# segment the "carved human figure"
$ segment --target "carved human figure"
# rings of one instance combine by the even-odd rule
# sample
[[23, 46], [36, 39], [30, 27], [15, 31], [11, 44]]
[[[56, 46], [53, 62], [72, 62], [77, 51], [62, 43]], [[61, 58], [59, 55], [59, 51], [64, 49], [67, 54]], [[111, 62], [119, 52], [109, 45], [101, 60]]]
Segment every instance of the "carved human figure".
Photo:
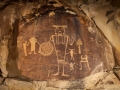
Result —
[[70, 70], [74, 70], [74, 65], [75, 63], [70, 62], [69, 66], [70, 64]]
[[[69, 39], [69, 36], [65, 34], [65, 29], [68, 27], [65, 25], [53, 25], [54, 28], [55, 26], [55, 34], [50, 37], [50, 41], [52, 41], [56, 54], [58, 66], [57, 74], [56, 72], [54, 75], [59, 75], [60, 73], [59, 68], [60, 70], [60, 66], [62, 63], [62, 68], [63, 72], [62, 70], [62, 76], [70, 76], [66, 74], [65, 73], [65, 69], [64, 71], [66, 60], [65, 61], [66, 57], [66, 52]], [[64, 50], [59, 50], [61, 49], [57, 48], [61, 46], [64, 47]], [[64, 55], [61, 55], [62, 54]], [[59, 57], [60, 56], [62, 57]]]
[[8, 51], [8, 37], [6, 35], [3, 40], [1, 42], [2, 46], [1, 44], [1, 48], [0, 57], [1, 55], [0, 62], [0, 68], [2, 72], [2, 76], [5, 77], [7, 77], [8, 73], [6, 69], [6, 65], [8, 57], [9, 52]]
[[38, 40], [33, 36], [29, 39], [29, 41], [31, 45], [31, 50], [29, 54], [31, 54], [33, 51], [35, 55], [36, 54], [35, 49], [36, 43], [40, 44], [36, 41]]
[[23, 43], [23, 47], [25, 56], [27, 56], [27, 47], [29, 43], [26, 41]]
[[74, 54], [77, 54], [73, 51], [76, 49], [68, 49], [70, 50], [69, 53], [71, 57], [70, 60], [74, 60]]
[[88, 59], [88, 56], [86, 55], [81, 55], [81, 57], [80, 66], [81, 66], [80, 71], [82, 68], [82, 63], [86, 63], [89, 70], [90, 70]]

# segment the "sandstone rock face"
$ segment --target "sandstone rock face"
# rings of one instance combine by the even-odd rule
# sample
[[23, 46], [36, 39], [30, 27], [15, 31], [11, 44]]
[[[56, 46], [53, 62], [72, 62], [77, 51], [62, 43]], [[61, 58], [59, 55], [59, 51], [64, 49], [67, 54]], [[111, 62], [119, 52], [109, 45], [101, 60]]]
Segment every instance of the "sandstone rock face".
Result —
[[4, 85], [0, 86], [0, 88], [7, 88], [7, 87], [10, 89], [0, 89], [3, 90], [84, 90], [82, 89], [88, 90], [86, 89], [97, 90], [101, 89], [104, 90], [113, 90], [111, 89], [119, 90], [120, 86], [120, 83], [116, 76], [115, 76], [113, 72], [106, 73], [100, 72], [101, 73], [97, 73], [93, 75], [91, 75], [82, 80], [59, 80], [43, 81], [30, 81], [32, 82], [25, 81], [14, 79], [7, 78], [4, 82]]
[[[36, 90], [36, 89], [32, 83], [18, 80], [12, 79], [6, 79], [4, 83], [6, 84], [4, 85], [7, 85], [9, 89], [10, 90]], [[4, 90], [4, 89], [3, 88], [3, 90]]]
[[4, 79], [5, 78], [0, 77], [0, 84], [2, 84]]
[[77, 15], [76, 13], [71, 10], [62, 8], [64, 9], [63, 10], [59, 9], [54, 9], [56, 10], [45, 14], [38, 18], [27, 22], [27, 24], [23, 19], [19, 20], [19, 27], [17, 40], [18, 54], [18, 68], [21, 72], [23, 74], [21, 75], [34, 80], [50, 80], [54, 79], [59, 80], [72, 80], [85, 78], [91, 74], [95, 74], [95, 73], [107, 70], [111, 70], [113, 68], [114, 64], [114, 60], [113, 56], [112, 49], [107, 40], [98, 32], [96, 27], [95, 26], [92, 22], [85, 20], [82, 21], [87, 23], [86, 24], [81, 23], [81, 21]]
[[[112, 71], [114, 66], [115, 66], [115, 62], [112, 49], [113, 49], [110, 43], [112, 43], [112, 45], [117, 47], [116, 54], [117, 58], [119, 58], [119, 36], [117, 31], [111, 29], [116, 29], [112, 21], [106, 26], [107, 18], [105, 15], [106, 11], [112, 7], [107, 7], [104, 5], [98, 5], [101, 3], [103, 3], [107, 0], [98, 0], [98, 2], [95, 0], [76, 0], [72, 1], [62, 0], [61, 1], [55, 0], [44, 1], [40, 0], [40, 4], [32, 3], [28, 3], [26, 4], [22, 3], [12, 4], [4, 9], [0, 14], [0, 40], [4, 42], [4, 37], [9, 36], [6, 40], [8, 42], [5, 47], [4, 51], [0, 52], [1, 57], [5, 56], [5, 63], [1, 64], [5, 66], [1, 69], [4, 77], [9, 77], [4, 80], [0, 80], [3, 85], [0, 85], [0, 90], [60, 90], [82, 90], [86, 89], [97, 90], [101, 90], [119, 89], [120, 84], [118, 79]], [[78, 6], [84, 4], [88, 4], [88, 1], [97, 3], [97, 4], [93, 4], [81, 7]], [[99, 9], [101, 6], [106, 7], [103, 11]], [[119, 70], [114, 73], [119, 74]], [[0, 43], [0, 46], [4, 46], [2, 43]], [[86, 15], [82, 12], [85, 11]], [[11, 77], [17, 77], [15, 78], [9, 78]], [[3, 56], [2, 52], [5, 53]], [[7, 65], [5, 64], [7, 60]], [[8, 71], [8, 76], [6, 71]], [[41, 4], [42, 2], [45, 4]], [[106, 37], [105, 39], [104, 34]]]
[[[98, 26], [105, 36], [113, 46], [115, 50], [114, 50], [116, 61], [117, 64], [120, 65], [120, 61], [118, 53], [119, 55], [120, 53], [120, 38], [119, 29], [120, 31], [119, 26], [120, 28], [119, 21], [120, 19], [117, 18], [119, 18], [119, 14], [118, 10], [115, 10], [117, 9], [108, 4], [102, 4], [104, 5], [96, 4], [90, 4], [90, 5], [82, 7], [83, 11], [85, 11], [85, 12], [88, 16], [88, 17], [92, 18], [95, 22], [97, 26]], [[115, 11], [112, 13], [114, 14], [110, 16], [110, 14], [108, 18], [106, 15], [107, 11], [113, 11], [111, 10]], [[106, 22], [110, 21], [109, 22], [109, 23]]]
[[0, 85], [0, 90], [9, 90], [7, 86], [5, 85]]

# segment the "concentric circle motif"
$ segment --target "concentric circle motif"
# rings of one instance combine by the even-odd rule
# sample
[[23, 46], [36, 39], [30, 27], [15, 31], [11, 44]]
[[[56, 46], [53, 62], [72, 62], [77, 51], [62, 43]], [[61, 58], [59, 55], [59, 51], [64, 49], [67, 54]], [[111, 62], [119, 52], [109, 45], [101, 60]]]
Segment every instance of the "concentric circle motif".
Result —
[[39, 49], [39, 53], [45, 56], [49, 56], [53, 51], [53, 45], [49, 42], [45, 42], [41, 44]]

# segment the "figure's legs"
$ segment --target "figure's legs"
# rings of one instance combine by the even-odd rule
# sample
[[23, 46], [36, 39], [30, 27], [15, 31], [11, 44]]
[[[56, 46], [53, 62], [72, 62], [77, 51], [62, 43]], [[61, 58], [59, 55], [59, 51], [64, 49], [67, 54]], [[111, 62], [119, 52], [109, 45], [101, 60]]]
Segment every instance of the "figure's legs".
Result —
[[31, 50], [29, 54], [31, 54], [33, 50], [32, 51], [32, 47], [31, 46]]
[[62, 77], [64, 74], [64, 62], [63, 64], [63, 68]]
[[32, 51], [28, 54], [32, 54], [30, 53], [34, 52], [32, 53], [36, 54], [35, 50], [30, 50]]
[[71, 56], [70, 60], [74, 60], [74, 58], [75, 57]]
[[63, 69], [62, 76], [70, 76], [64, 73], [65, 71], [64, 70], [64, 66], [65, 62], [63, 62]]
[[25, 51], [25, 56], [27, 56], [27, 51]]
[[34, 54], [36, 54], [35, 50], [34, 49]]
[[32, 50], [34, 53], [35, 54], [36, 54], [35, 49], [35, 45], [34, 45]]
[[26, 49], [27, 49], [25, 45], [25, 55], [26, 57], [27, 55], [27, 50]]
[[74, 69], [71, 65], [70, 70], [74, 70]]
[[74, 68], [72, 64], [71, 70], [74, 70]]
[[26, 45], [23, 44], [24, 52], [25, 56], [27, 56], [27, 54], [26, 47], [27, 49]]
[[33, 53], [32, 52], [31, 50], [29, 54]]
[[58, 69], [57, 73], [53, 74], [55, 75], [59, 75], [59, 60], [58, 63]]
[[89, 62], [87, 62], [87, 66], [90, 71], [91, 69], [89, 66]]
[[36, 54], [35, 49], [35, 44], [31, 44], [31, 52], [29, 53], [30, 55], [33, 51], [34, 54]]
[[82, 65], [80, 60], [80, 70], [82, 70]]

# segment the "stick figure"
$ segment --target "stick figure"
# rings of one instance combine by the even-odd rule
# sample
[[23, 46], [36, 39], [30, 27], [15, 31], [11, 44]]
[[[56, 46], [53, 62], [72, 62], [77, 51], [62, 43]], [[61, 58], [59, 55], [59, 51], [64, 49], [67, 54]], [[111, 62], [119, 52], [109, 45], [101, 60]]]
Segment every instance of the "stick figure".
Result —
[[76, 49], [69, 49], [70, 51], [69, 52], [71, 57], [70, 60], [74, 60], [74, 54], [77, 54], [73, 51]]
[[70, 64], [70, 70], [74, 70], [74, 65], [75, 63], [70, 62], [69, 66]]
[[30, 55], [33, 51], [35, 55], [36, 54], [35, 49], [35, 47], [36, 43], [40, 44], [36, 41], [38, 40], [33, 36], [29, 39], [29, 41], [31, 45], [31, 52], [29, 53]]
[[23, 44], [23, 47], [25, 56], [27, 56], [27, 47], [29, 43], [28, 44], [26, 40]]

